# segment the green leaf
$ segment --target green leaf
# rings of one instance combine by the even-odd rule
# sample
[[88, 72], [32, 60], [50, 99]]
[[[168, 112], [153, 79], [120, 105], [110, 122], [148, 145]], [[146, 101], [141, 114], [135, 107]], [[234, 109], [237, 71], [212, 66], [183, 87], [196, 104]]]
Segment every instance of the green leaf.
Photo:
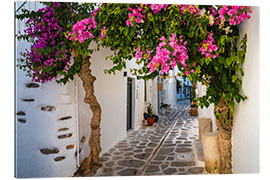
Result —
[[233, 75], [232, 77], [232, 81], [233, 83], [239, 78], [235, 75]]
[[225, 41], [227, 36], [224, 35], [223, 37], [222, 35], [220, 40], [222, 41], [220, 41], [222, 46], [226, 45], [225, 44]]
[[239, 103], [241, 101], [241, 97], [237, 94], [234, 96], [237, 103]]
[[75, 66], [76, 71], [79, 72], [81, 68], [81, 65], [78, 63], [76, 63]]
[[231, 57], [227, 57], [229, 58], [226, 58], [226, 65], [229, 66], [231, 66], [229, 65], [233, 62], [232, 61]]

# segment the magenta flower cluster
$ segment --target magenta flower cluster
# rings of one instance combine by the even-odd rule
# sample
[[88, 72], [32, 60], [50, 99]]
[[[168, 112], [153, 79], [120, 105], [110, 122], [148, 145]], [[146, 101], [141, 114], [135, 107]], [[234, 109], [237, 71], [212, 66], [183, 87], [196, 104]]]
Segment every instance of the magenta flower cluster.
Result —
[[107, 30], [105, 26], [101, 29], [101, 35], [100, 36], [103, 40], [106, 36], [106, 32]]
[[80, 44], [81, 43], [90, 38], [93, 39], [94, 37], [94, 36], [91, 32], [90, 33], [91, 29], [95, 29], [97, 25], [96, 21], [94, 16], [89, 17], [91, 18], [87, 18], [77, 22], [77, 23], [73, 25], [72, 30], [72, 32], [66, 32], [69, 34], [66, 36], [69, 40], [73, 41], [74, 39], [75, 41], [79, 40]]
[[194, 5], [178, 5], [179, 8], [182, 14], [185, 14], [183, 13], [187, 12], [191, 14], [196, 14], [201, 10], [199, 8]]
[[130, 11], [128, 15], [128, 20], [126, 21], [126, 25], [128, 26], [132, 26], [132, 27], [134, 26], [134, 22], [137, 23], [143, 23], [145, 18], [146, 18], [145, 13], [144, 15], [145, 11], [143, 8], [144, 7], [140, 5], [139, 7], [135, 7], [135, 8], [128, 7], [129, 12]]
[[176, 35], [174, 34], [173, 33], [169, 39], [169, 47], [167, 44], [166, 40], [164, 36], [159, 39], [163, 42], [158, 43], [160, 44], [156, 47], [156, 53], [146, 67], [150, 68], [150, 72], [151, 72], [155, 71], [159, 66], [160, 68], [159, 72], [163, 74], [164, 73], [168, 73], [170, 69], [172, 69], [179, 63], [181, 63], [184, 68], [188, 66], [185, 63], [188, 58], [187, 50], [186, 46], [187, 44], [186, 40], [183, 44], [183, 40], [181, 35], [178, 40], [177, 38], [176, 40]]
[[224, 5], [223, 7], [219, 9], [217, 13], [218, 13], [219, 16], [216, 19], [216, 24], [219, 24], [228, 20], [230, 25], [235, 25], [239, 24], [245, 20], [246, 19], [250, 19], [250, 14], [252, 11], [247, 9], [247, 7], [243, 6], [228, 6]]
[[168, 6], [168, 4], [150, 4], [152, 10], [154, 14], [158, 13], [159, 12], [163, 9], [165, 12]]
[[206, 40], [202, 41], [204, 42], [199, 44], [202, 46], [198, 49], [199, 52], [207, 58], [211, 58], [216, 59], [214, 58], [218, 57], [219, 53], [215, 51], [219, 50], [218, 49], [217, 44], [216, 46], [215, 41], [213, 37], [213, 32], [211, 32], [208, 36]]
[[135, 56], [136, 60], [137, 61], [138, 61], [143, 57], [144, 51], [142, 51], [141, 53], [140, 48], [139, 46], [136, 50]]
[[[91, 32], [91, 30], [95, 29], [97, 27], [97, 23], [95, 20], [95, 16], [98, 11], [99, 11], [100, 7], [96, 9], [95, 9], [93, 13], [90, 16], [90, 17], [77, 22], [77, 23], [73, 25], [72, 30], [72, 32], [67, 32], [66, 38], [67, 38], [72, 41], [77, 41], [78, 39], [80, 43], [82, 43], [86, 40], [91, 38], [92, 40], [94, 37], [94, 36]], [[105, 36], [105, 33], [106, 27], [105, 27], [100, 31], [104, 34], [101, 34], [101, 36], [104, 40]]]
[[[145, 18], [146, 18], [145, 14], [145, 10], [142, 8], [145, 6], [147, 8], [149, 4], [140, 4], [139, 7], [133, 7], [135, 8], [129, 7], [128, 6], [128, 10], [131, 12], [128, 15], [128, 20], [126, 21], [126, 25], [129, 26], [134, 26], [134, 23], [143, 23]], [[166, 10], [168, 6], [168, 4], [150, 4], [150, 6], [154, 14], [158, 13], [159, 12], [163, 9], [164, 10]]]
[[[62, 28], [60, 27], [58, 22], [55, 17], [54, 11], [51, 7], [47, 6], [47, 7], [37, 10], [44, 13], [41, 18], [31, 18], [27, 21], [25, 25], [29, 27], [23, 31], [27, 34], [33, 38], [31, 39], [37, 39], [31, 47], [29, 52], [27, 49], [23, 56], [28, 58], [28, 65], [31, 66], [31, 72], [28, 73], [32, 76], [32, 81], [39, 82], [43, 83], [51, 80], [55, 77], [55, 71], [46, 72], [46, 69], [69, 68], [68, 62], [70, 63], [68, 56], [66, 54], [68, 50], [61, 50], [61, 49], [53, 51], [53, 50], [50, 51], [45, 48], [50, 47], [52, 50], [59, 40], [57, 39], [62, 32]], [[55, 3], [54, 6], [59, 7], [62, 5], [59, 3]]]

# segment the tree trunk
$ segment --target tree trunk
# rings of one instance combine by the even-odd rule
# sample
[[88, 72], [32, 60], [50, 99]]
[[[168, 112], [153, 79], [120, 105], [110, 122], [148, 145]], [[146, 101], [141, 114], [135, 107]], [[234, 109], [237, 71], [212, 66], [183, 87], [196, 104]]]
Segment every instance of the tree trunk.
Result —
[[91, 134], [89, 140], [89, 142], [90, 152], [88, 157], [84, 159], [80, 167], [79, 172], [84, 176], [90, 173], [92, 169], [97, 167], [100, 166], [99, 159], [99, 155], [101, 151], [100, 142], [100, 130], [101, 112], [101, 108], [94, 93], [94, 83], [96, 79], [91, 73], [90, 66], [91, 65], [90, 60], [90, 56], [84, 56], [83, 58], [83, 62], [82, 67], [78, 75], [82, 81], [85, 92], [85, 95], [84, 102], [90, 105], [90, 109], [91, 109], [93, 114], [90, 125], [91, 130]]
[[216, 122], [218, 129], [218, 143], [221, 160], [221, 174], [232, 174], [232, 141], [231, 136], [232, 124], [230, 119], [229, 124], [225, 124], [224, 121], [226, 119], [226, 115], [228, 111], [228, 106], [224, 100], [225, 99], [221, 98], [219, 103], [218, 104], [215, 108], [215, 111], [219, 111], [221, 114], [219, 119], [217, 120], [216, 118]]

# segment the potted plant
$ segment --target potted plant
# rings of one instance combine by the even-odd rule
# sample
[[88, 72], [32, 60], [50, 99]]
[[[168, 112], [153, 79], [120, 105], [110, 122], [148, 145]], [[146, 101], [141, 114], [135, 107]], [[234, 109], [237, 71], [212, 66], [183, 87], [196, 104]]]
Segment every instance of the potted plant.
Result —
[[[152, 117], [154, 118], [154, 122], [158, 122], [159, 116], [158, 118], [158, 114], [157, 116], [153, 111], [153, 113]], [[145, 121], [146, 119], [147, 121], [148, 115], [148, 113], [146, 112], [144, 112], [143, 116]]]
[[150, 103], [147, 107], [147, 122], [149, 126], [152, 126], [154, 122], [153, 111], [152, 106]]
[[191, 103], [190, 107], [190, 111], [189, 112], [190, 116], [197, 116], [198, 114], [198, 108], [197, 101], [195, 99], [196, 93], [195, 92], [195, 88], [193, 85], [192, 90], [191, 94], [192, 94], [190, 101], [190, 105]]
[[198, 105], [197, 104], [193, 104], [193, 106], [192, 104], [189, 112], [190, 116], [198, 116]]
[[171, 105], [162, 103], [160, 107], [161, 109], [161, 113], [164, 114], [168, 111], [167, 110], [170, 106]]

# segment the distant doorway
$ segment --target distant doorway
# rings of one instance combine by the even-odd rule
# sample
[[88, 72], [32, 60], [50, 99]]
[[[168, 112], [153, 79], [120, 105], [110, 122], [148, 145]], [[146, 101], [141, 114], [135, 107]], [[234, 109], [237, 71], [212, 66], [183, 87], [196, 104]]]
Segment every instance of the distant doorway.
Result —
[[127, 121], [126, 125], [127, 123], [126, 130], [128, 131], [132, 129], [132, 93], [133, 95], [132, 88], [132, 79], [130, 78], [128, 78], [127, 83]]

